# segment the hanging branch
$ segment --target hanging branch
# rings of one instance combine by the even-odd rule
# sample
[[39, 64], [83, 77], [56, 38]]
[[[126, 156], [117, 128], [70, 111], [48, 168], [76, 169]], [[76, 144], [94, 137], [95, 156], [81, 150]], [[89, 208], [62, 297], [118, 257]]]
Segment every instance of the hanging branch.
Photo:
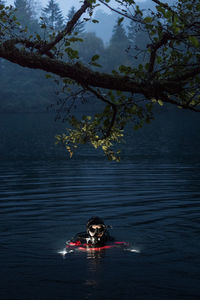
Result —
[[100, 92], [98, 92], [90, 87], [88, 86], [87, 85], [87, 89], [92, 93], [99, 99], [105, 103], [106, 103], [111, 106], [113, 111], [112, 118], [110, 122], [110, 126], [109, 124], [108, 128], [106, 132], [106, 135], [103, 137], [105, 138], [109, 137], [112, 129], [115, 123], [115, 122], [117, 115], [117, 105], [113, 103], [107, 99], [103, 96], [102, 95]]

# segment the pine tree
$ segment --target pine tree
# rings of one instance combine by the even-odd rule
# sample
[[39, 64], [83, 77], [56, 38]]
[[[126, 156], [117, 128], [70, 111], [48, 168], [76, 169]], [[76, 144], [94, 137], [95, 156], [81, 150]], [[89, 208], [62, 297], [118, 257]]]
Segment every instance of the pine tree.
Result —
[[107, 71], [110, 71], [117, 68], [122, 64], [127, 64], [128, 62], [127, 48], [129, 47], [129, 41], [124, 28], [122, 24], [117, 21], [118, 22], [114, 25], [113, 32], [110, 42], [109, 46], [106, 51], [107, 53], [106, 58], [107, 56], [108, 61], [107, 66]]
[[116, 46], [120, 47], [119, 46], [124, 49], [127, 47], [128, 47], [129, 42], [127, 37], [126, 32], [121, 22], [120, 24], [118, 20], [117, 23], [114, 25], [113, 32], [110, 42], [110, 45]]
[[18, 20], [19, 20], [22, 25], [28, 25], [31, 19], [33, 14], [31, 10], [30, 3], [26, 0], [15, 0], [14, 4], [16, 9], [16, 16]]
[[15, 0], [14, 5], [16, 9], [16, 13], [15, 14], [18, 20], [23, 27], [26, 26], [28, 26], [30, 32], [33, 32], [37, 30], [38, 28], [38, 24], [36, 18], [36, 14], [29, 0]]
[[[84, 26], [83, 21], [82, 23], [79, 19], [74, 28], [74, 32], [83, 33], [85, 29], [84, 30]], [[75, 8], [76, 7], [72, 6], [67, 15], [67, 21], [70, 21], [76, 12]]]
[[49, 0], [49, 1], [46, 7], [42, 9], [42, 13], [43, 23], [45, 23], [48, 28], [52, 31], [57, 31], [62, 29], [63, 25], [63, 16], [58, 4], [55, 0]]
[[104, 56], [104, 45], [102, 40], [100, 39], [102, 38], [97, 37], [94, 32], [87, 32], [83, 34], [83, 42], [78, 44], [77, 47], [77, 49], [79, 52], [81, 60], [86, 63], [90, 62], [90, 61], [94, 54], [95, 52], [95, 55], [99, 55], [100, 57], [100, 59], [98, 61], [99, 64], [101, 64], [102, 57]]
[[127, 28], [128, 30], [128, 38], [130, 47], [133, 48], [135, 44], [136, 34], [136, 23], [133, 21], [132, 20]]

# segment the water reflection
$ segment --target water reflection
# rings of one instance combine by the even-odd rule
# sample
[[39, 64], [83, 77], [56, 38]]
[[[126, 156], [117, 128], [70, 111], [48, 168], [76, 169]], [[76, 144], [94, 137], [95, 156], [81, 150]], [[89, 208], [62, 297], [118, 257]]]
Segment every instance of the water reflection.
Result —
[[97, 251], [93, 250], [90, 250], [86, 252], [87, 258], [87, 270], [88, 268], [87, 274], [87, 278], [85, 281], [85, 286], [89, 288], [87, 291], [85, 300], [86, 299], [89, 299], [96, 296], [95, 295], [96, 291], [101, 288], [101, 283], [102, 279], [99, 275], [101, 272], [102, 265], [106, 255], [106, 250], [101, 250]]
[[[85, 281], [85, 285], [91, 287], [95, 287], [97, 285], [97, 281], [93, 279], [88, 279]], [[88, 294], [89, 297], [91, 294]]]
[[87, 256], [89, 268], [92, 271], [97, 271], [95, 270], [99, 267], [98, 266], [101, 262], [101, 261], [105, 256], [106, 252], [104, 251], [107, 251], [103, 249], [101, 250], [91, 250], [87, 251]]

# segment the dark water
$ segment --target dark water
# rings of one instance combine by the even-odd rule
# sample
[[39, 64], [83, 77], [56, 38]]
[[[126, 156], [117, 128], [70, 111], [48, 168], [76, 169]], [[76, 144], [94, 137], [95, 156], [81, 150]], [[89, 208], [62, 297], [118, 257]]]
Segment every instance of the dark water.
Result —
[[[166, 139], [155, 131], [155, 139], [152, 131], [151, 142], [147, 148], [148, 133], [142, 146], [141, 142], [136, 157], [129, 155], [119, 164], [111, 163], [86, 153], [81, 157], [71, 160], [63, 159], [62, 153], [54, 149], [53, 144], [45, 148], [45, 144], [50, 145], [41, 138], [45, 131], [53, 135], [54, 131], [46, 121], [42, 128], [40, 120], [24, 118], [19, 125], [19, 116], [12, 116], [15, 120], [15, 127], [7, 116], [3, 121], [1, 128], [2, 146], [1, 150], [0, 181], [0, 300], [59, 299], [117, 299], [153, 300], [200, 299], [200, 181], [199, 136], [197, 132], [193, 143], [189, 134], [187, 139], [185, 131], [178, 135], [176, 131], [166, 132]], [[57, 253], [64, 248], [64, 242], [77, 232], [83, 230], [87, 219], [93, 215], [102, 216], [108, 224], [113, 226], [111, 233], [119, 240], [129, 241], [134, 249], [139, 249], [140, 253], [131, 252], [120, 249], [109, 249], [104, 252], [93, 254], [78, 252], [68, 254], [64, 257]], [[38, 141], [34, 132], [30, 138], [30, 128], [36, 129]], [[171, 146], [176, 139], [176, 146]], [[54, 151], [56, 155], [50, 160]], [[24, 146], [20, 145], [20, 138]], [[154, 157], [153, 153], [160, 153]], [[37, 129], [38, 123], [41, 130]]]

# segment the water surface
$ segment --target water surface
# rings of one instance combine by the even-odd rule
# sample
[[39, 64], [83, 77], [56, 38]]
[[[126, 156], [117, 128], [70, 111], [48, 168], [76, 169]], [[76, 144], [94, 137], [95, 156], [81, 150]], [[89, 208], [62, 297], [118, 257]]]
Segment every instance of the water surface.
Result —
[[[183, 299], [199, 299], [200, 267], [199, 251], [200, 245], [199, 235], [200, 229], [199, 221], [200, 203], [200, 165], [185, 163], [139, 162], [125, 161], [119, 164], [111, 164], [96, 160], [88, 161], [66, 162], [2, 163], [0, 170], [1, 177], [0, 184], [1, 200], [0, 205], [1, 269], [1, 284], [0, 299], [60, 299], [71, 297], [75, 299], [122, 299]], [[93, 215], [101, 215], [107, 223], [113, 226], [112, 233], [117, 239], [129, 241], [141, 253], [133, 253], [119, 249], [110, 249], [94, 256], [86, 253], [69, 253], [64, 258], [56, 252], [63, 248], [65, 240], [69, 239], [73, 234], [84, 229], [86, 220]]]
[[[0, 150], [0, 281], [0, 300], [23, 300], [92, 299], [177, 300], [200, 300], [200, 260], [199, 256], [200, 242], [199, 234], [200, 230], [200, 137], [197, 129], [199, 124], [197, 118], [192, 121], [185, 116], [174, 123], [174, 118], [168, 119], [163, 124], [161, 118], [153, 125], [135, 133], [124, 147], [124, 159], [118, 164], [109, 162], [88, 150], [80, 153], [72, 160], [68, 160], [63, 149], [55, 147], [53, 138], [62, 128], [45, 115], [2, 115], [0, 130], [1, 145]], [[119, 249], [110, 249], [96, 254], [79, 252], [69, 253], [64, 257], [57, 253], [64, 248], [64, 243], [76, 233], [85, 229], [85, 223], [92, 215], [98, 215], [114, 228], [110, 232], [117, 240], [130, 242], [133, 248], [140, 250], [140, 254]]]

